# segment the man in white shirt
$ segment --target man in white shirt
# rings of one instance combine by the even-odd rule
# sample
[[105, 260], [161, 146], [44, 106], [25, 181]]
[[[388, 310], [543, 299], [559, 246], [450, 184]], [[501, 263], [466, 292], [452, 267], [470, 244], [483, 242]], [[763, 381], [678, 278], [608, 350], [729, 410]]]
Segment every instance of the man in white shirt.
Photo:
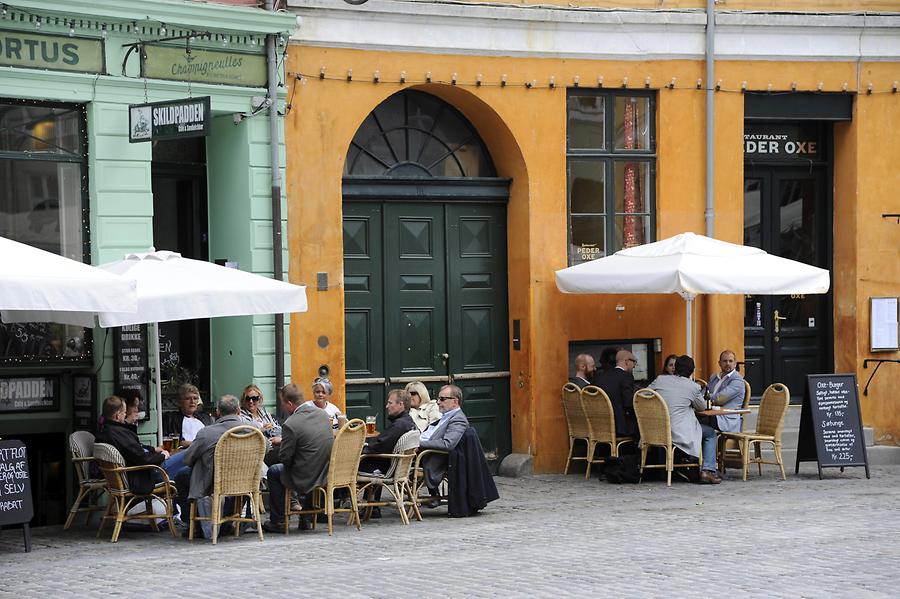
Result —
[[166, 436], [175, 436], [179, 438], [181, 447], [189, 447], [199, 431], [207, 425], [212, 424], [210, 416], [199, 409], [200, 403], [200, 393], [198, 388], [191, 384], [183, 384], [177, 390], [179, 401], [179, 410], [174, 412], [168, 412], [164, 414], [163, 423], [163, 431]]

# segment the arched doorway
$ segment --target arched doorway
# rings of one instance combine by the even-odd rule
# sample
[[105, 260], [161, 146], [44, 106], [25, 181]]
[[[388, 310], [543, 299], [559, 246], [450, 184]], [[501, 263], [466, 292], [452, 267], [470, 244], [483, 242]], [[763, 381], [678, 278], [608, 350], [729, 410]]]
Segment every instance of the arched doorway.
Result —
[[385, 391], [420, 379], [435, 396], [440, 386], [450, 381], [464, 390], [464, 411], [479, 434], [488, 457], [497, 464], [510, 450], [506, 208], [509, 180], [497, 177], [491, 157], [476, 130], [462, 114], [443, 100], [421, 91], [405, 90], [386, 99], [368, 115], [353, 138], [346, 158], [343, 182], [343, 220], [347, 410], [352, 417], [376, 413], [382, 426]]

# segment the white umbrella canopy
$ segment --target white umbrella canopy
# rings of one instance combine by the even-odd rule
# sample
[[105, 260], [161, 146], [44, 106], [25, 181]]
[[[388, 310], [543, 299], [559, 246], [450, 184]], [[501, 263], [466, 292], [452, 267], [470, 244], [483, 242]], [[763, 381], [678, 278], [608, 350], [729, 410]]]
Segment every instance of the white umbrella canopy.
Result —
[[99, 265], [99, 269], [137, 282], [137, 311], [132, 313], [116, 311], [98, 311], [92, 314], [45, 311], [29, 311], [10, 314], [18, 321], [49, 321], [86, 326], [109, 327], [202, 318], [298, 312], [307, 311], [306, 291], [304, 287], [204, 261], [189, 259], [170, 251], [127, 254], [123, 260]]
[[760, 249], [726, 242], [687, 232], [656, 242], [619, 251], [610, 256], [556, 271], [556, 286], [565, 293], [599, 294], [652, 294], [679, 293], [686, 301], [688, 354], [692, 353], [692, 302], [697, 294], [814, 294], [827, 292], [830, 285], [829, 271], [799, 262], [771, 255]]
[[29, 310], [39, 310], [81, 314], [85, 317], [94, 312], [109, 310], [125, 313], [135, 311], [137, 307], [136, 286], [134, 282], [92, 266], [21, 243], [0, 236], [0, 319], [9, 322], [16, 320], [10, 311]]
[[[15, 311], [10, 313], [11, 318], [20, 321], [48, 321], [85, 326], [109, 327], [204, 318], [302, 312], [307, 310], [306, 287], [300, 286], [204, 261], [184, 258], [175, 251], [152, 251], [129, 254], [122, 260], [101, 265], [97, 268], [111, 275], [137, 282], [137, 311], [133, 313], [113, 311], [100, 311], [92, 313], [77, 313], [47, 310], [41, 311]], [[154, 326], [157, 410], [159, 421], [158, 435], [162, 435], [161, 394], [158, 342], [158, 326]]]

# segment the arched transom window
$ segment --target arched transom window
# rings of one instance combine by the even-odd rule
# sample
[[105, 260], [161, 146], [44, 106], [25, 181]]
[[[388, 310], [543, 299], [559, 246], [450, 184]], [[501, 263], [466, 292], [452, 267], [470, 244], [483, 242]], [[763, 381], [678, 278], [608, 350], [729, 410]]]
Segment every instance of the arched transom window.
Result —
[[497, 175], [487, 150], [473, 126], [459, 111], [437, 97], [419, 91], [407, 90], [393, 95], [380, 104], [368, 115], [354, 136], [346, 157], [344, 175], [355, 176], [383, 176], [401, 178], [432, 177], [493, 177]]

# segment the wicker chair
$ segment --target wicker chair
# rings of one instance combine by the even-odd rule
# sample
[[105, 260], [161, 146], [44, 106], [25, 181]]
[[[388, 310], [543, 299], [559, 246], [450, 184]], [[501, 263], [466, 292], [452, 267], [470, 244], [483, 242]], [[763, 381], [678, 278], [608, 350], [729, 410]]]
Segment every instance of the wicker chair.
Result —
[[[762, 473], [762, 464], [770, 464], [780, 466], [782, 480], [786, 480], [782, 456], [782, 445], [781, 438], [786, 411], [790, 398], [790, 393], [787, 387], [779, 382], [769, 386], [765, 391], [761, 399], [758, 414], [756, 431], [751, 433], [721, 433], [725, 439], [733, 439], [738, 442], [742, 460], [742, 471], [743, 480], [747, 479], [750, 461], [758, 465], [760, 477]], [[761, 451], [761, 443], [772, 443], [775, 455], [775, 462], [767, 461], [762, 458]], [[750, 459], [749, 450], [752, 445], [755, 451], [755, 457]]]
[[[364, 519], [368, 520], [375, 506], [385, 506], [390, 504], [386, 501], [378, 501], [374, 499], [377, 489], [387, 490], [393, 498], [404, 524], [409, 524], [409, 520], [406, 510], [409, 504], [419, 520], [422, 520], [416, 503], [413, 499], [409, 473], [419, 444], [419, 431], [415, 429], [403, 434], [395, 445], [391, 454], [366, 454], [365, 458], [378, 458], [391, 460], [389, 469], [383, 474], [378, 474], [363, 472], [359, 473], [357, 478], [358, 482], [364, 485], [358, 489], [359, 496], [365, 498], [365, 502], [357, 506], [366, 510]], [[405, 501], [403, 497], [408, 497], [410, 501]]]
[[568, 474], [569, 466], [572, 460], [585, 460], [588, 465], [588, 474], [590, 470], [590, 453], [586, 451], [586, 457], [573, 456], [575, 441], [584, 441], [587, 447], [590, 447], [590, 429], [582, 403], [582, 391], [578, 386], [572, 383], [566, 383], [562, 389], [562, 400], [568, 428], [569, 440], [569, 450], [564, 473]]
[[[176, 494], [175, 486], [169, 479], [165, 471], [159, 466], [151, 465], [126, 467], [120, 452], [112, 445], [96, 442], [93, 447], [93, 455], [105, 477], [109, 499], [106, 510], [97, 532], [97, 538], [101, 534], [106, 520], [115, 520], [111, 542], [117, 542], [124, 522], [132, 520], [149, 520], [153, 530], [158, 531], [157, 520], [163, 516], [153, 512], [152, 503], [155, 498], [164, 502], [166, 511], [164, 515], [167, 520], [172, 537], [177, 537], [173, 516], [173, 499]], [[150, 494], [137, 494], [132, 491], [128, 482], [127, 473], [142, 470], [157, 470], [164, 480], [155, 486]], [[145, 511], [137, 514], [128, 514], [129, 510], [142, 501], [145, 505]]]
[[407, 514], [408, 518], [415, 514], [418, 521], [422, 520], [419, 506], [423, 504], [430, 504], [432, 508], [441, 505], [447, 505], [449, 501], [449, 488], [446, 478], [440, 483], [437, 495], [421, 494], [423, 488], [427, 488], [424, 472], [423, 462], [431, 456], [442, 455], [449, 460], [449, 452], [436, 449], [427, 449], [417, 453], [413, 462], [410, 472], [412, 504]]
[[[718, 440], [718, 461], [719, 467], [724, 473], [727, 466], [742, 467], [742, 461], [740, 449], [737, 440], [725, 437], [720, 434]], [[741, 409], [745, 410], [749, 408], [752, 392], [750, 383], [744, 379], [745, 394], [742, 402]], [[740, 414], [740, 432], [744, 432], [745, 422], [745, 415]]]
[[[332, 448], [326, 485], [313, 489], [313, 507], [309, 509], [290, 510], [292, 490], [285, 486], [285, 516], [284, 520], [285, 534], [288, 533], [291, 516], [323, 513], [327, 515], [329, 536], [333, 534], [333, 513], [347, 512], [351, 514], [347, 525], [355, 522], [358, 530], [361, 529], [361, 525], [357, 500], [356, 484], [361, 453], [365, 440], [365, 422], [359, 419], [353, 419], [343, 425], [336, 435]], [[351, 504], [351, 508], [336, 508], [334, 504], [334, 490], [348, 488]], [[316, 521], [313, 517], [311, 528], [315, 529]]]
[[[668, 407], [662, 397], [655, 391], [651, 389], [641, 389], [635, 393], [633, 401], [635, 414], [637, 419], [640, 433], [641, 457], [641, 475], [645, 468], [665, 468], [667, 473], [667, 486], [671, 486], [672, 471], [676, 467], [695, 468], [700, 469], [702, 462], [702, 455], [698, 463], [674, 464], [674, 449], [671, 432], [671, 424]], [[647, 452], [652, 445], [664, 448], [666, 453], [666, 459], [665, 464], [646, 465]]]
[[[217, 543], [219, 526], [226, 522], [234, 522], [234, 536], [240, 535], [241, 522], [255, 522], [260, 541], [264, 539], [260, 514], [262, 506], [262, 499], [260, 489], [260, 473], [266, 449], [266, 441], [260, 430], [254, 426], [237, 426], [225, 432], [216, 444], [214, 457], [213, 486], [211, 498], [211, 515], [203, 518], [197, 514], [196, 500], [191, 500], [189, 527], [189, 539], [193, 541], [195, 521], [210, 521], [212, 525], [212, 545]], [[243, 501], [235, 501], [235, 512], [227, 516], [222, 515], [223, 502], [226, 497], [248, 498], [251, 517], [242, 517]]]
[[[72, 463], [78, 480], [79, 492], [70, 509], [64, 528], [68, 530], [78, 513], [87, 513], [85, 524], [89, 524], [93, 513], [105, 511], [105, 506], [99, 505], [98, 501], [106, 489], [106, 480], [102, 478], [90, 478], [90, 464], [95, 462], [93, 455], [94, 435], [86, 431], [75, 431], [69, 437], [69, 445]], [[81, 507], [83, 501], [87, 502], [86, 506]]]
[[631, 436], [616, 436], [615, 418], [611, 403], [605, 392], [597, 386], [589, 385], [581, 390], [582, 405], [588, 425], [589, 435], [587, 453], [587, 466], [584, 478], [590, 478], [592, 464], [606, 462], [606, 458], [596, 458], [595, 453], [598, 445], [609, 445], [611, 457], [617, 457], [621, 445], [635, 442]]

